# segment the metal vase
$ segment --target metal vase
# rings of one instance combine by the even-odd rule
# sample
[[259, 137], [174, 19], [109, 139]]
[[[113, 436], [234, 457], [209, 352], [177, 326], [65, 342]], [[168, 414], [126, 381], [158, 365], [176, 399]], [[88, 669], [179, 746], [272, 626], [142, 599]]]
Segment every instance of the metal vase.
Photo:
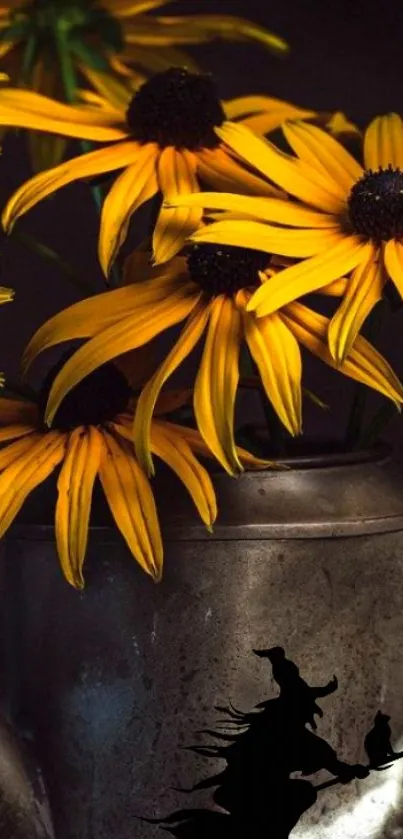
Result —
[[163, 828], [179, 839], [286, 839], [373, 839], [403, 836], [401, 801], [403, 785], [403, 546], [403, 485], [400, 472], [383, 448], [352, 458], [300, 460], [287, 471], [248, 473], [236, 480], [218, 474], [215, 478], [221, 514], [212, 536], [197, 521], [190, 502], [177, 486], [167, 485], [159, 506], [165, 509], [165, 569], [163, 582], [156, 586], [138, 569], [114, 529], [92, 528], [87, 566], [87, 585], [82, 594], [71, 589], [61, 577], [51, 527], [19, 525], [2, 545], [3, 564], [15, 589], [11, 649], [3, 656], [16, 722], [32, 735], [48, 785], [57, 839], [163, 839]]

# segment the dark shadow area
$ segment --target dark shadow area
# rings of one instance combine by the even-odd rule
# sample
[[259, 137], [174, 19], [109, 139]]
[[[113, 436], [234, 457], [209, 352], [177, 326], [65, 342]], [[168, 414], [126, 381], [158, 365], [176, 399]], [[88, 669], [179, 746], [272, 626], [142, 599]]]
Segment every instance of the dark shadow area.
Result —
[[[368, 758], [368, 765], [347, 763], [340, 758], [331, 744], [318, 735], [316, 718], [324, 716], [318, 700], [335, 692], [339, 686], [335, 676], [325, 685], [309, 686], [300, 675], [298, 666], [286, 657], [283, 647], [275, 647], [265, 650], [253, 650], [254, 654], [270, 662], [273, 677], [280, 689], [279, 697], [266, 699], [249, 712], [240, 711], [231, 704], [215, 707], [223, 716], [217, 720], [217, 729], [207, 729], [197, 733], [209, 735], [216, 742], [203, 745], [196, 744], [186, 747], [202, 757], [221, 759], [227, 764], [221, 771], [198, 782], [190, 789], [179, 791], [189, 794], [198, 790], [214, 788], [213, 801], [219, 809], [181, 809], [162, 820], [146, 819], [179, 839], [266, 839], [287, 839], [301, 817], [316, 801], [319, 794], [335, 784], [347, 784], [356, 779], [365, 779], [372, 770], [383, 771], [403, 755], [393, 750], [388, 716], [378, 710], [372, 728], [365, 737], [364, 745]], [[305, 777], [324, 769], [334, 777], [316, 786]], [[301, 773], [299, 778], [290, 777], [295, 772]]]

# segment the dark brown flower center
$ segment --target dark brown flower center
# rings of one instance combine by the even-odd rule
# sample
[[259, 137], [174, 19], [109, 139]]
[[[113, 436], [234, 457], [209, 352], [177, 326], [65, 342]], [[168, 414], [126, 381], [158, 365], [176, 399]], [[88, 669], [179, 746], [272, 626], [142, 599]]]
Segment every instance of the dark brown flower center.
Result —
[[373, 240], [378, 243], [403, 236], [403, 172], [398, 168], [390, 167], [386, 169], [379, 168], [376, 172], [370, 170], [353, 186], [348, 199], [348, 216], [354, 232]]
[[264, 270], [268, 265], [270, 258], [269, 254], [261, 251], [232, 246], [225, 246], [210, 244], [197, 244], [192, 247], [187, 258], [188, 269], [191, 277], [210, 297], [222, 294], [231, 297], [240, 289], [259, 286], [258, 272]]
[[127, 111], [127, 122], [132, 136], [142, 143], [155, 142], [162, 147], [171, 146], [193, 150], [204, 147], [212, 148], [220, 144], [213, 127], [221, 125], [225, 118], [225, 114], [217, 93], [215, 82], [209, 75], [192, 73], [183, 68], [172, 68], [159, 73], [143, 84], [133, 98]]
[[[126, 408], [131, 394], [130, 389], [125, 377], [113, 363], [106, 363], [98, 368], [84, 379], [66, 395], [55, 416], [51, 427], [66, 431], [81, 425], [101, 425], [111, 420]], [[59, 361], [48, 373], [44, 381], [38, 397], [38, 403], [41, 414], [44, 415], [49, 394], [55, 378], [72, 354], [71, 350], [62, 355]]]

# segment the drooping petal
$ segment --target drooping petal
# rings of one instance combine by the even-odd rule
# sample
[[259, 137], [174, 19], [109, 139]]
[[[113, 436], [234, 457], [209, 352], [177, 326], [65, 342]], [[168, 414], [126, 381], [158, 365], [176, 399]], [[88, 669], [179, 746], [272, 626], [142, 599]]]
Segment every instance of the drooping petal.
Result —
[[213, 299], [204, 350], [195, 383], [194, 396], [194, 407], [197, 426], [203, 438], [219, 462], [229, 474], [235, 474], [243, 469], [237, 453], [234, 438], [234, 411], [239, 375], [239, 354], [243, 333], [241, 316], [232, 299], [222, 295]]
[[343, 297], [346, 291], [349, 280], [344, 277], [333, 281], [328, 284], [320, 289], [320, 294], [332, 297]]
[[115, 258], [126, 238], [131, 217], [134, 211], [158, 192], [158, 183], [156, 171], [156, 165], [159, 153], [157, 144], [149, 143], [142, 146], [138, 145], [135, 158], [125, 171], [118, 177], [109, 192], [103, 204], [100, 226], [99, 243], [99, 258], [101, 266], [107, 277]]
[[291, 435], [295, 436], [301, 433], [302, 423], [302, 402], [301, 387], [302, 365], [298, 342], [277, 313], [259, 319], [245, 311], [248, 297], [247, 292], [240, 292], [237, 297], [237, 301], [243, 309], [245, 336], [249, 349], [257, 367], [267, 396], [280, 419]]
[[60, 102], [30, 90], [6, 87], [0, 87], [0, 125], [3, 126], [38, 130], [65, 136], [100, 142], [111, 142], [121, 140], [127, 137], [128, 131], [124, 127], [124, 112], [122, 112], [120, 124], [113, 123], [109, 114], [101, 109], [82, 105], [74, 106]]
[[170, 389], [159, 394], [158, 398], [153, 411], [154, 416], [160, 417], [173, 412], [179, 408], [192, 403], [193, 388], [179, 388], [177, 389]]
[[99, 468], [99, 477], [110, 509], [116, 523], [134, 557], [145, 572], [152, 576], [157, 581], [161, 580], [163, 559], [163, 549], [157, 513], [153, 494], [148, 480], [135, 459], [133, 447], [122, 439], [118, 441], [107, 431], [103, 429], [104, 449]]
[[9, 200], [2, 214], [2, 224], [5, 231], [10, 232], [16, 220], [37, 204], [41, 200], [67, 184], [80, 179], [92, 177], [129, 165], [135, 160], [138, 154], [138, 145], [132, 141], [128, 141], [87, 153], [67, 161], [52, 169], [41, 172], [30, 179], [17, 189]]
[[363, 168], [337, 140], [329, 134], [316, 126], [302, 122], [286, 123], [283, 127], [283, 131], [290, 146], [299, 157], [317, 171], [319, 175], [332, 181], [332, 190], [340, 196], [341, 201], [346, 200], [349, 192], [354, 183], [363, 176]]
[[347, 284], [343, 299], [329, 325], [328, 339], [330, 352], [337, 364], [341, 364], [348, 355], [364, 322], [377, 302], [381, 299], [385, 281], [385, 276], [383, 266], [375, 246], [369, 256], [368, 260], [357, 266]]
[[221, 191], [264, 196], [275, 196], [280, 197], [285, 194], [275, 186], [247, 169], [245, 165], [238, 161], [222, 146], [215, 149], [202, 149], [196, 153], [198, 161], [198, 174], [200, 178], [212, 187]]
[[340, 219], [336, 216], [331, 216], [290, 201], [274, 198], [264, 198], [227, 193], [201, 192], [193, 194], [175, 195], [168, 201], [168, 205], [210, 208], [221, 210], [229, 210], [262, 221], [295, 227], [312, 228], [340, 228]]
[[217, 515], [217, 507], [214, 489], [210, 478], [207, 472], [194, 455], [190, 447], [184, 438], [169, 423], [155, 420], [151, 425], [151, 450], [153, 454], [159, 457], [175, 472], [190, 494], [202, 520], [210, 532]]
[[403, 297], [403, 246], [401, 242], [392, 238], [391, 240], [386, 243], [383, 253], [386, 270], [402, 299]]
[[[103, 6], [109, 9], [112, 15], [118, 18], [129, 18], [150, 11], [167, 4], [171, 0], [103, 0]], [[152, 25], [152, 18], [150, 21], [150, 25]]]
[[343, 210], [343, 203], [340, 199], [339, 195], [334, 193], [331, 179], [320, 175], [315, 168], [304, 162], [285, 154], [267, 140], [254, 134], [242, 125], [227, 122], [215, 130], [220, 138], [224, 142], [244, 160], [251, 166], [283, 189], [306, 203], [326, 212], [337, 213]]
[[[123, 82], [109, 72], [105, 72], [94, 69], [87, 64], [80, 65], [80, 71], [90, 83], [92, 88], [96, 90], [101, 98], [101, 106], [108, 109], [109, 112], [114, 112], [122, 118], [128, 107], [133, 94], [128, 84]], [[85, 91], [85, 93], [92, 93], [92, 91]]]
[[0, 428], [0, 442], [2, 443], [11, 440], [25, 437], [32, 434], [34, 430], [33, 426], [30, 424], [28, 425], [20, 423], [14, 423], [16, 424], [11, 424], [3, 428]]
[[223, 102], [224, 111], [228, 120], [236, 120], [242, 118], [243, 124], [247, 123], [246, 115], [265, 115], [273, 119], [273, 130], [278, 127], [287, 120], [298, 119], [307, 119], [315, 117], [316, 112], [311, 110], [303, 109], [289, 102], [272, 97], [261, 95], [246, 95]]
[[55, 531], [58, 554], [65, 579], [76, 588], [83, 588], [84, 582], [82, 570], [88, 542], [88, 531], [94, 482], [98, 472], [103, 444], [101, 435], [94, 426], [75, 428], [69, 436], [65, 458], [57, 482], [58, 495], [55, 513]]
[[392, 113], [384, 116], [376, 117], [369, 125], [366, 131], [364, 139], [364, 160], [366, 168], [376, 170], [380, 167], [387, 168], [389, 165], [397, 168], [403, 168], [403, 124], [399, 114]]
[[150, 308], [169, 297], [184, 285], [179, 274], [176, 278], [174, 272], [165, 267], [159, 269], [159, 277], [155, 271], [152, 279], [111, 290], [78, 302], [67, 308], [45, 322], [32, 337], [24, 352], [22, 360], [22, 369], [25, 374], [35, 358], [41, 352], [64, 341], [92, 337], [136, 312], [145, 314]]
[[345, 240], [337, 227], [307, 229], [278, 227], [247, 219], [241, 219], [240, 221], [226, 220], [212, 223], [199, 228], [190, 238], [194, 243], [206, 242], [255, 249], [291, 257], [307, 257], [326, 252]]
[[[180, 436], [185, 439], [193, 452], [203, 457], [212, 459], [214, 456], [210, 448], [203, 439], [199, 431], [187, 426], [183, 426], [170, 422], [170, 428], [175, 429]], [[270, 467], [281, 468], [276, 462], [258, 458], [240, 446], [237, 446], [236, 449], [243, 466], [252, 469], [265, 469]]]
[[50, 425], [61, 402], [70, 390], [95, 369], [105, 363], [128, 351], [147, 343], [161, 332], [184, 319], [197, 304], [198, 297], [188, 293], [185, 285], [184, 289], [155, 304], [153, 308], [151, 318], [149, 307], [145, 307], [102, 331], [73, 354], [56, 377], [49, 395], [46, 417], [46, 422]]
[[[154, 259], [157, 264], [165, 262], [173, 257], [181, 250], [190, 234], [199, 226], [202, 215], [202, 209], [183, 206], [169, 209], [163, 206], [159, 213], [153, 236], [153, 245]], [[160, 189], [166, 202], [176, 195], [191, 193], [200, 191], [196, 175], [197, 159], [193, 153], [183, 149], [177, 149], [170, 146], [161, 151], [158, 162], [158, 180]]]
[[344, 236], [339, 242], [313, 257], [290, 267], [278, 273], [267, 282], [261, 285], [253, 295], [248, 305], [248, 311], [256, 310], [258, 317], [273, 313], [297, 298], [318, 290], [349, 272], [359, 264], [367, 259], [372, 245], [361, 242], [359, 238], [354, 236]]
[[[158, 44], [156, 28], [155, 24], [156, 20], [165, 28], [167, 43], [199, 43], [218, 38], [231, 41], [257, 41], [275, 53], [283, 54], [288, 51], [288, 44], [280, 37], [254, 22], [238, 16], [215, 14], [194, 14], [190, 15], [152, 18], [152, 25], [148, 19], [149, 38], [155, 38], [146, 43]], [[135, 38], [139, 28], [137, 24], [133, 34]]]
[[167, 380], [191, 352], [201, 338], [209, 316], [210, 306], [201, 299], [197, 306], [196, 301], [193, 311], [174, 346], [143, 390], [138, 400], [133, 429], [136, 454], [140, 463], [148, 474], [155, 474], [150, 450], [150, 434], [151, 422], [155, 405], [162, 387]]
[[0, 539], [4, 534], [16, 516], [30, 492], [46, 479], [53, 471], [63, 458], [66, 444], [66, 434], [56, 431], [29, 437], [19, 441], [29, 444], [17, 459], [13, 460], [4, 470], [0, 476]]
[[32, 426], [36, 426], [38, 418], [38, 409], [35, 403], [25, 400], [7, 399], [9, 398], [0, 398], [0, 426], [12, 424], [31, 424]]
[[400, 405], [403, 401], [403, 386], [384, 357], [362, 336], [358, 335], [348, 357], [339, 367], [332, 357], [329, 348], [327, 339], [329, 323], [328, 319], [298, 302], [292, 302], [282, 312], [281, 317], [300, 343], [331, 367], [379, 392], [394, 401], [400, 411]]

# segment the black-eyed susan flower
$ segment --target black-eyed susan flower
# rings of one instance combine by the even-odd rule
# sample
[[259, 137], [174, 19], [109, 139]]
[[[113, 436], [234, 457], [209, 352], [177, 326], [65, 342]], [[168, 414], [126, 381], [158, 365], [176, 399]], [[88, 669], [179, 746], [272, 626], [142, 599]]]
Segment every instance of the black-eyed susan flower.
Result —
[[350, 275], [342, 301], [329, 325], [328, 336], [330, 352], [337, 363], [342, 363], [351, 351], [362, 324], [383, 293], [385, 283], [391, 280], [399, 295], [403, 295], [403, 127], [401, 119], [396, 113], [373, 119], [365, 133], [363, 151], [364, 167], [338, 142], [318, 127], [300, 122], [285, 124], [283, 128], [287, 141], [295, 153], [295, 157], [283, 153], [272, 144], [256, 136], [252, 140], [241, 126], [227, 124], [217, 129], [221, 138], [234, 152], [296, 199], [288, 202], [230, 195], [204, 195], [200, 201], [191, 197], [177, 201], [192, 208], [200, 205], [221, 210], [231, 215], [197, 231], [193, 237], [194, 242], [255, 247], [299, 260], [253, 294], [247, 308], [259, 317], [274, 313], [298, 297], [318, 290], [344, 275]]
[[[23, 86], [46, 95], [71, 102], [77, 99], [79, 84], [83, 77], [92, 84], [95, 78], [105, 76], [113, 83], [118, 78], [125, 78], [138, 85], [152, 73], [158, 72], [178, 63], [197, 70], [195, 62], [179, 48], [187, 44], [197, 44], [217, 37], [232, 40], [255, 40], [276, 53], [286, 53], [288, 48], [285, 41], [262, 27], [242, 18], [220, 15], [161, 16], [149, 14], [169, 4], [168, 0], [10, 0], [0, 6], [0, 62], [14, 85]], [[65, 143], [62, 138], [30, 131], [29, 136], [31, 153], [34, 165], [38, 169], [57, 164], [62, 157]]]
[[[291, 116], [311, 117], [314, 113], [265, 97], [243, 97], [223, 104], [218, 97], [214, 81], [210, 76], [192, 73], [180, 68], [173, 68], [156, 75], [140, 87], [134, 95], [128, 88], [108, 88], [109, 100], [98, 95], [93, 105], [79, 106], [73, 108], [29, 92], [10, 90], [0, 91], [0, 124], [17, 125], [95, 141], [118, 141], [106, 147], [72, 159], [55, 168], [37, 175], [19, 188], [9, 201], [3, 215], [3, 225], [9, 232], [18, 217], [63, 185], [82, 178], [91, 178], [116, 170], [121, 170], [103, 205], [100, 229], [99, 256], [104, 272], [108, 273], [118, 251], [126, 237], [131, 215], [145, 202], [160, 191], [166, 200], [177, 194], [198, 191], [200, 179], [219, 189], [268, 195], [279, 194], [277, 189], [242, 165], [221, 143], [214, 130], [228, 118], [239, 119], [245, 114], [244, 125], [258, 120], [262, 130], [272, 130]], [[187, 237], [200, 223], [201, 209], [171, 209], [161, 208], [153, 235], [154, 258], [157, 263], [167, 261], [181, 249]]]
[[[102, 364], [125, 352], [145, 344], [172, 325], [186, 321], [173, 348], [142, 390], [137, 406], [134, 428], [136, 450], [140, 463], [152, 474], [152, 417], [161, 390], [169, 378], [205, 335], [204, 348], [195, 383], [193, 404], [197, 425], [205, 443], [224, 468], [232, 475], [243, 468], [234, 440], [234, 410], [239, 378], [239, 353], [245, 341], [258, 370], [265, 391], [280, 419], [293, 436], [301, 431], [301, 344], [332, 367], [336, 366], [326, 344], [329, 320], [298, 302], [293, 302], [261, 319], [247, 309], [252, 295], [262, 282], [269, 286], [278, 279], [268, 265], [268, 255], [264, 251], [230, 246], [199, 244], [190, 249], [187, 257], [176, 257], [168, 265], [152, 269], [152, 276], [142, 282], [140, 271], [144, 269], [145, 255], [135, 253], [126, 263], [126, 279], [131, 285], [79, 302], [50, 320], [34, 336], [25, 354], [24, 367], [28, 367], [37, 353], [67, 339], [90, 338], [67, 362], [56, 378], [50, 393], [46, 418], [51, 424], [65, 396], [86, 376]], [[403, 388], [386, 361], [367, 341], [358, 335], [348, 359], [339, 367], [344, 374], [377, 390], [399, 404], [403, 399]]]
[[[56, 543], [62, 569], [68, 582], [79, 589], [83, 587], [83, 565], [85, 557], [94, 483], [99, 480], [113, 517], [132, 554], [143, 570], [158, 581], [162, 575], [163, 551], [156, 507], [151, 487], [135, 455], [132, 440], [133, 409], [130, 405], [130, 392], [126, 378], [114, 364], [106, 364], [80, 383], [69, 395], [58, 410], [50, 429], [44, 423], [43, 412], [49, 388], [57, 370], [51, 371], [36, 401], [0, 399], [0, 459], [0, 537], [7, 531], [30, 493], [59, 466], [55, 515]], [[163, 417], [180, 403], [177, 392], [164, 394], [151, 428], [151, 450], [168, 465], [184, 484], [207, 528], [211, 531], [217, 512], [215, 494], [210, 477], [195, 455], [211, 456], [198, 431], [168, 421]], [[261, 467], [265, 464], [240, 448], [239, 454], [251, 468]]]

